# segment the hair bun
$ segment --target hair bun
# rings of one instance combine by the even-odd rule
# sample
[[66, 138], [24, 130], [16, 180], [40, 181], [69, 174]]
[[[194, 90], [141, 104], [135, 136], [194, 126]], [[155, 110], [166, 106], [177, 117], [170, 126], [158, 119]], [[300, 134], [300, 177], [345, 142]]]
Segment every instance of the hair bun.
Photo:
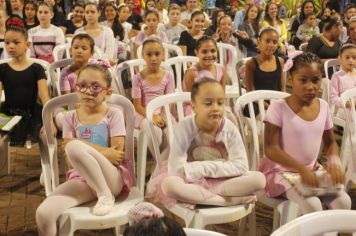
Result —
[[6, 21], [5, 24], [6, 28], [16, 27], [23, 28], [25, 27], [24, 23], [20, 17], [16, 16], [11, 16], [13, 17], [9, 17]]

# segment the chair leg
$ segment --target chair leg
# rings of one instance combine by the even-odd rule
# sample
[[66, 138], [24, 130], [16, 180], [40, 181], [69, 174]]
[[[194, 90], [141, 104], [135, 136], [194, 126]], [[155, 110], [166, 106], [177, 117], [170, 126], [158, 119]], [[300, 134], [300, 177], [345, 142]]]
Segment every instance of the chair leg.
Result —
[[242, 217], [244, 218], [240, 219], [239, 226], [239, 230], [238, 234], [239, 236], [243, 236], [245, 231], [246, 225], [246, 217]]
[[61, 236], [74, 236], [74, 234], [76, 230], [75, 225], [70, 216], [68, 215], [62, 215], [61, 217], [60, 215], [59, 224], [58, 235]]
[[273, 214], [273, 231], [274, 231], [279, 228], [280, 224], [280, 214], [277, 208], [275, 208]]
[[122, 226], [117, 226], [114, 228], [114, 232], [115, 236], [118, 236], [123, 235], [124, 232], [126, 228], [126, 225], [120, 225]]
[[147, 150], [148, 146], [147, 142], [148, 142], [146, 134], [142, 131], [139, 131], [139, 134], [137, 140], [137, 160], [138, 158], [137, 165], [137, 170], [138, 176], [139, 176], [137, 180], [139, 189], [140, 189], [140, 192], [144, 195], [145, 178], [145, 174], [147, 155]]
[[297, 218], [298, 214], [298, 210], [299, 208], [297, 204], [293, 202], [288, 200], [280, 204], [280, 206], [276, 207], [280, 209], [280, 214], [281, 218], [280, 220], [280, 224], [283, 225], [296, 218]]
[[254, 206], [251, 213], [246, 217], [248, 217], [249, 227], [249, 236], [256, 236], [256, 225], [257, 227], [256, 220], [256, 212], [255, 210], [256, 206]]
[[205, 225], [206, 226], [203, 221], [202, 217], [200, 217], [196, 215], [193, 219], [188, 227], [198, 229], [205, 229]]

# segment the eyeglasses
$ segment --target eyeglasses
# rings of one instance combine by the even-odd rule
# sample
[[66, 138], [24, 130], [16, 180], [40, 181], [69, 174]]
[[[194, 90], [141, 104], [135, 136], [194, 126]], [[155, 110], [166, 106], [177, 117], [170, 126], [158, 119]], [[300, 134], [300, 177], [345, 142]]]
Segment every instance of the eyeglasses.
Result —
[[88, 90], [89, 89], [93, 96], [96, 96], [101, 92], [108, 89], [108, 87], [104, 87], [99, 84], [95, 82], [90, 84], [88, 83], [82, 82], [84, 83], [78, 83], [76, 86], [77, 91], [81, 92], [82, 93], [86, 93]]

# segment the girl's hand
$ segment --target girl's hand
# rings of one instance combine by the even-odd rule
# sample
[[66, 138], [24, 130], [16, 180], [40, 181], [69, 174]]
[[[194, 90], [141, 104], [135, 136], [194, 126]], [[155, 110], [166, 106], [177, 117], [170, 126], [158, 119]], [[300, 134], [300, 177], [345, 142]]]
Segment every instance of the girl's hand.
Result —
[[302, 181], [303, 183], [312, 187], [317, 187], [319, 186], [319, 182], [317, 178], [315, 173], [305, 168], [301, 171], [300, 170], [300, 174], [302, 178]]
[[137, 35], [139, 31], [138, 31], [134, 29], [133, 29], [131, 30], [130, 30], [128, 34], [128, 38], [130, 39], [136, 36], [137, 36]]
[[165, 122], [166, 123], [164, 118], [160, 115], [153, 115], [153, 123], [157, 126], [161, 128], [162, 128], [165, 126]]
[[236, 32], [238, 35], [239, 36], [243, 39], [249, 39], [249, 35], [244, 31], [237, 30]]
[[102, 151], [101, 150], [101, 154], [103, 154], [113, 165], [118, 166], [125, 158], [125, 153], [123, 151], [119, 151], [112, 148], [108, 148]]
[[216, 31], [212, 36], [212, 37], [216, 42], [218, 40], [220, 35], [220, 31], [218, 27]]
[[331, 165], [331, 166], [327, 168], [327, 172], [331, 175], [331, 178], [333, 182], [333, 184], [341, 184], [345, 183], [345, 175], [344, 171], [340, 168], [340, 165]]

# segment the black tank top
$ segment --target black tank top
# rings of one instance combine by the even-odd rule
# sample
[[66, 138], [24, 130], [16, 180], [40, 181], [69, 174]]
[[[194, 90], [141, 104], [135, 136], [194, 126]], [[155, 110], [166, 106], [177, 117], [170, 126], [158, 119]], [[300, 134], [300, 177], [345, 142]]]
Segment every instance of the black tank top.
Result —
[[270, 90], [279, 91], [281, 90], [280, 85], [281, 71], [281, 67], [280, 62], [277, 56], [275, 56], [277, 66], [275, 71], [270, 72], [266, 72], [261, 70], [257, 61], [255, 57], [253, 58], [252, 58], [256, 66], [254, 73], [254, 82], [255, 90]]

